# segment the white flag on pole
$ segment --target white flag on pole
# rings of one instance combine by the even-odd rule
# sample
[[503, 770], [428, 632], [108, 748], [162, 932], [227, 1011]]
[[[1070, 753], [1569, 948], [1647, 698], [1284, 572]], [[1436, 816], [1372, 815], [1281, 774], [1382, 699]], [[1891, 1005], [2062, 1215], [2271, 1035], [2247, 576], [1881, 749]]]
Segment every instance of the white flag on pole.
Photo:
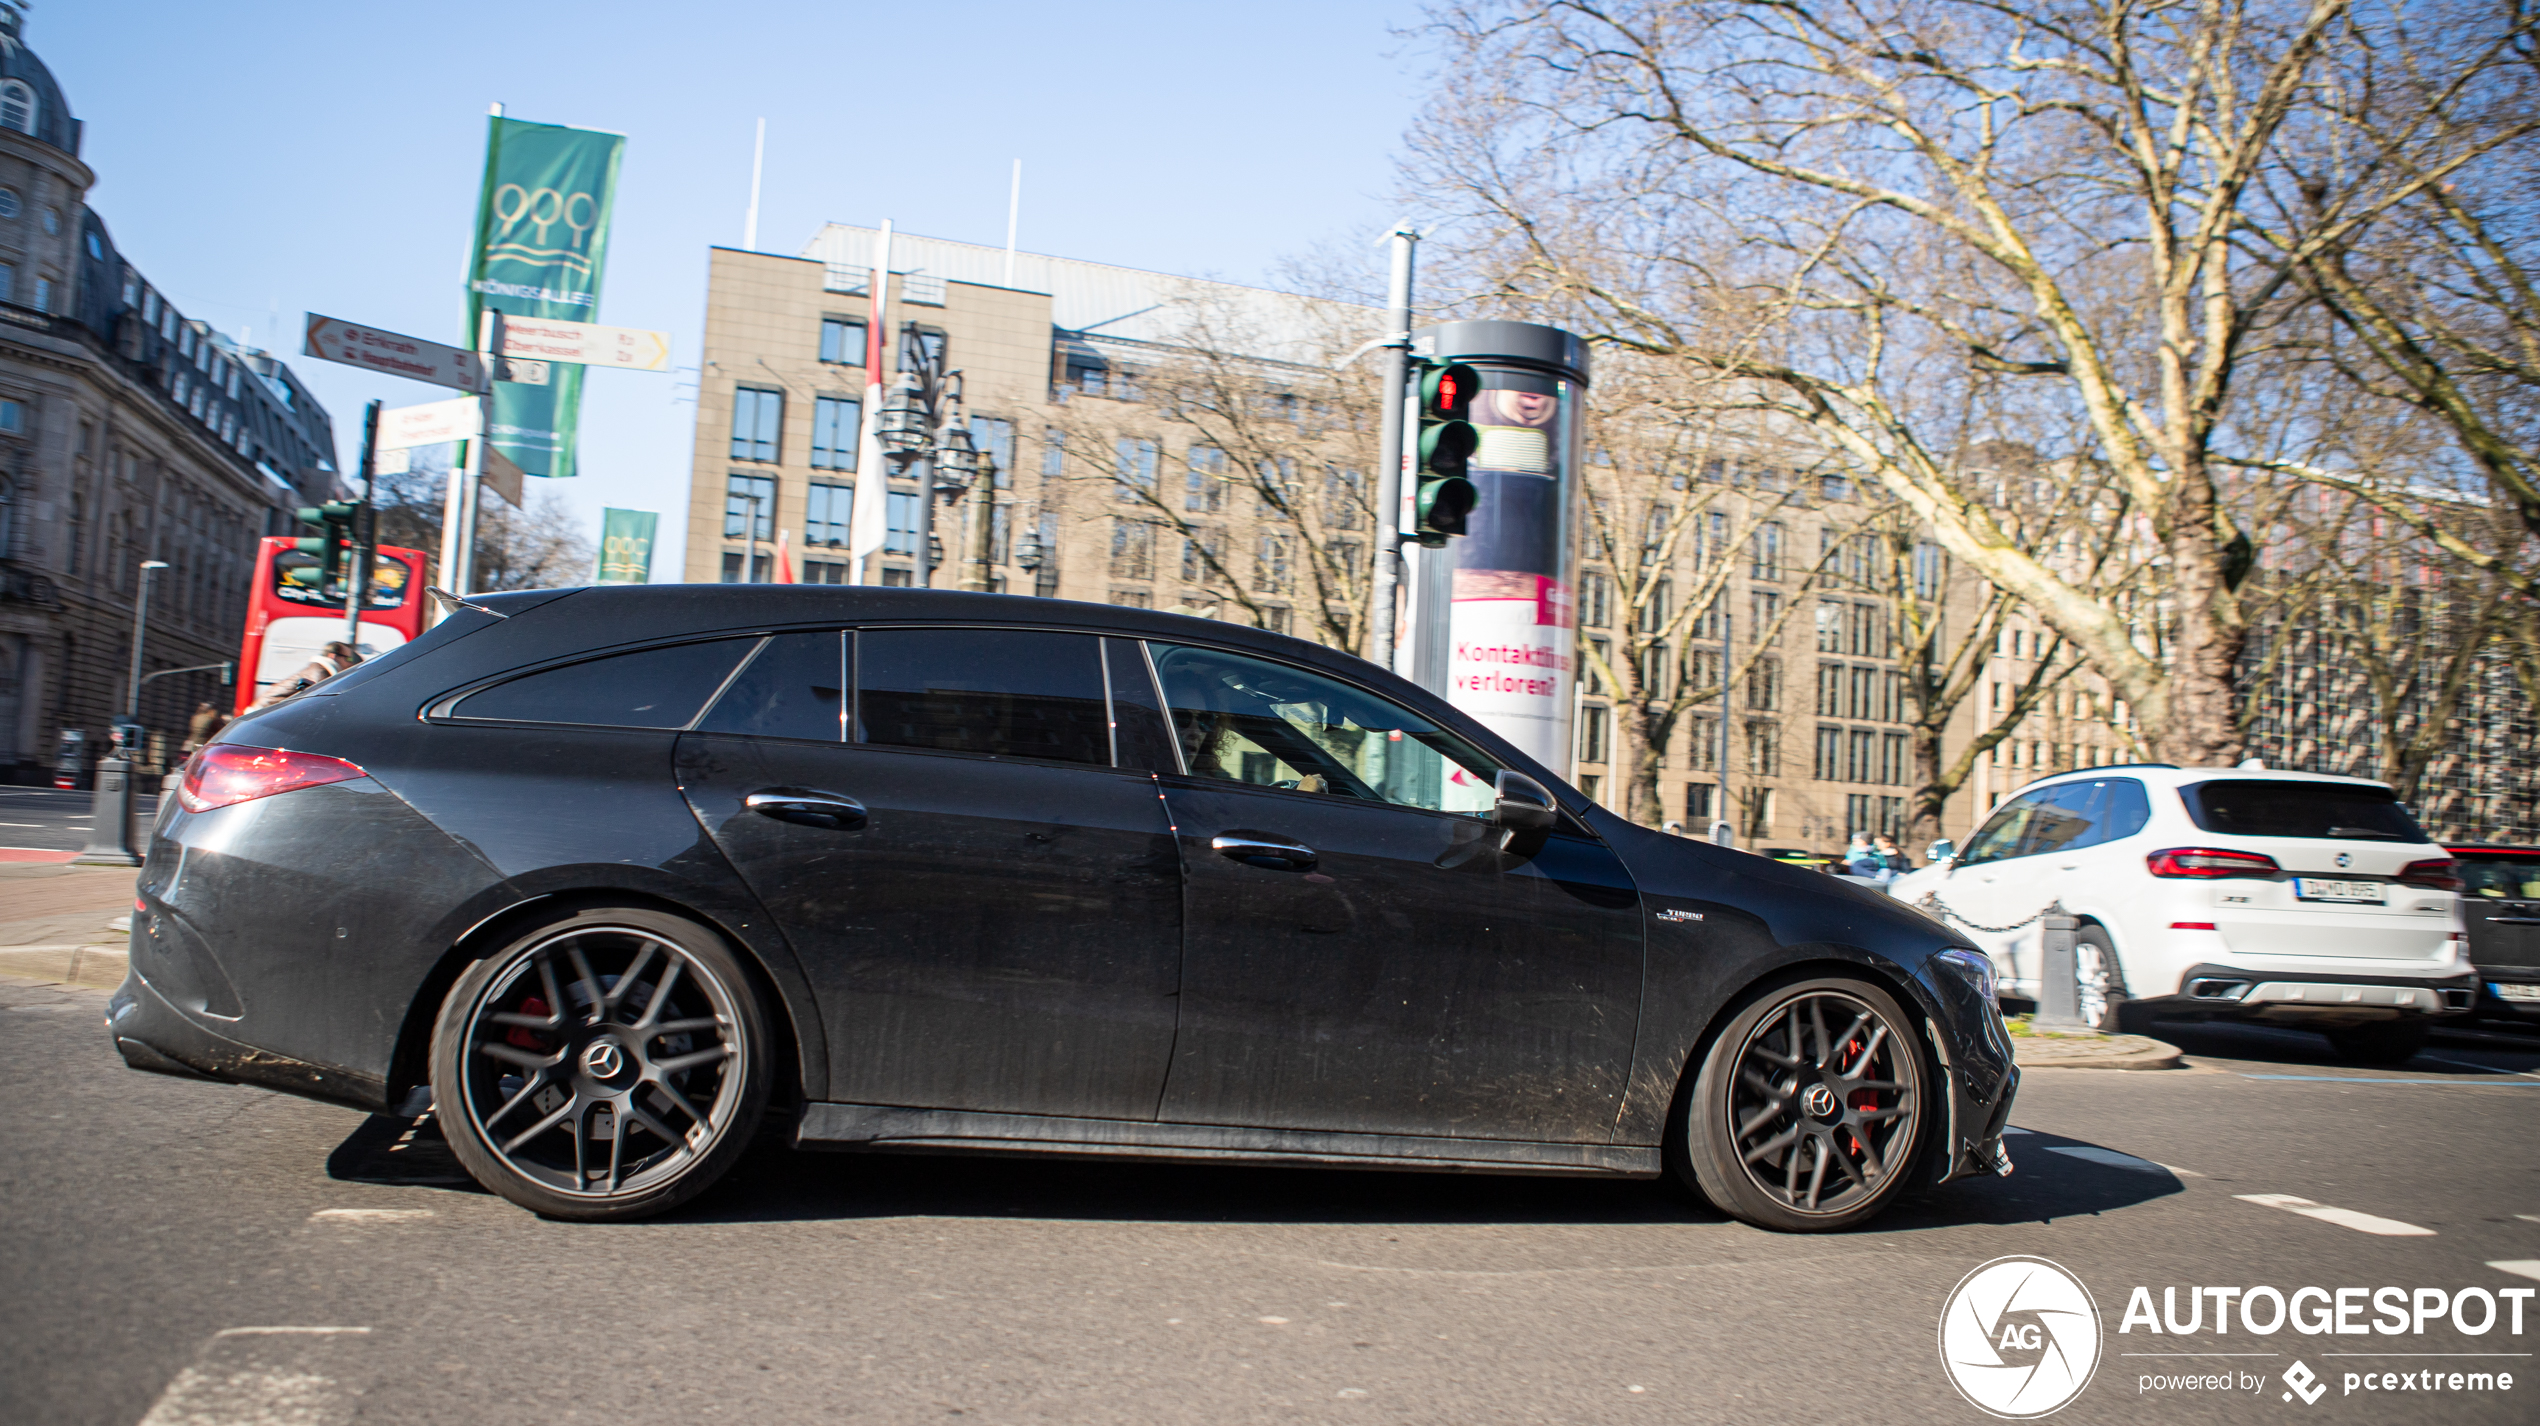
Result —
[[887, 469], [879, 437], [879, 422], [886, 389], [886, 363], [896, 348], [888, 339], [887, 302], [892, 225], [887, 218], [881, 226], [868, 282], [870, 297], [866, 360], [867, 376], [859, 435], [858, 474], [851, 514], [849, 551], [852, 558], [851, 579], [858, 584], [867, 583], [866, 559], [888, 542]]

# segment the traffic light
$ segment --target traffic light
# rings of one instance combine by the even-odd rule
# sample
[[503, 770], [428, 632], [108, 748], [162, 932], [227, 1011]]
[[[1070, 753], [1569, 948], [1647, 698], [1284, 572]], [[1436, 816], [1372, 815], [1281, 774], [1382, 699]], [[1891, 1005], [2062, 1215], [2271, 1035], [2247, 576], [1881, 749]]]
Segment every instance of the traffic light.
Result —
[[321, 527], [321, 536], [299, 538], [294, 546], [299, 553], [319, 557], [322, 574], [317, 588], [324, 590], [339, 583], [344, 569], [344, 544], [352, 538], [359, 508], [355, 503], [338, 501], [312, 507], [300, 507], [295, 514], [301, 523]]
[[1466, 533], [1468, 516], [1476, 501], [1476, 491], [1466, 472], [1479, 435], [1464, 418], [1479, 387], [1476, 375], [1469, 365], [1423, 362], [1418, 367], [1418, 415], [1414, 539], [1424, 547], [1441, 548], [1449, 537]]

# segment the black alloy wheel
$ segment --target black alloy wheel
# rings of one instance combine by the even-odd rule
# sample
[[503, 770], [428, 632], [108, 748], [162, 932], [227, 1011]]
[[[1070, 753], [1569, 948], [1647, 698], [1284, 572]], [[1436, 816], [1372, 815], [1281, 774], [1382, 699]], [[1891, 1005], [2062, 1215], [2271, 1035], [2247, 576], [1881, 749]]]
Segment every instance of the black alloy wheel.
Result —
[[547, 923], [466, 971], [447, 996], [435, 1027], [431, 1059], [435, 1115], [455, 1154], [481, 1184], [516, 1203], [550, 1217], [596, 1221], [634, 1219], [669, 1210], [710, 1186], [748, 1146], [768, 1096], [767, 1036], [763, 1012], [740, 965], [717, 934], [693, 922], [651, 910], [593, 908]]
[[1886, 992], [1861, 980], [1828, 977], [1784, 985], [1760, 995], [1734, 1017], [1710, 1047], [1690, 1096], [1684, 1143], [1687, 1162], [1701, 1192], [1725, 1212], [1758, 1226], [1785, 1231], [1835, 1231], [1859, 1225], [1887, 1206], [1910, 1181], [1924, 1142], [1931, 1077], [1915, 1024]]

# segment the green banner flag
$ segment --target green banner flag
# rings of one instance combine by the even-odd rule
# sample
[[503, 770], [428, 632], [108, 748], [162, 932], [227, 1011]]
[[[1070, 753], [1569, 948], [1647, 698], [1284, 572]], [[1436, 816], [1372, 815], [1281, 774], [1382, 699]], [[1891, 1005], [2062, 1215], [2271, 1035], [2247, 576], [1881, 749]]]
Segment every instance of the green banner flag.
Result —
[[657, 523], [657, 513], [606, 507], [603, 512], [602, 534], [595, 583], [648, 584], [651, 551]]
[[[491, 124], [469, 274], [465, 346], [479, 347], [483, 313], [490, 308], [514, 316], [595, 322], [613, 198], [624, 141], [619, 135], [497, 118]], [[492, 445], [532, 476], [570, 477], [577, 474], [575, 444], [583, 366], [555, 362], [548, 384], [495, 383], [489, 424]]]

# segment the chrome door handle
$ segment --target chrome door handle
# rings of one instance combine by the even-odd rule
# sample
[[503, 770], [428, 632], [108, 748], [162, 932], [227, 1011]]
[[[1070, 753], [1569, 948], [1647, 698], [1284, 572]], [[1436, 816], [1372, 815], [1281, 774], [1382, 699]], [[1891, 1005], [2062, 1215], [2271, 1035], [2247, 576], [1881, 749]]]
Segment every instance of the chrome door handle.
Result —
[[1239, 830], [1211, 838], [1211, 848], [1223, 856], [1252, 865], [1278, 870], [1310, 870], [1318, 863], [1318, 856], [1314, 850], [1302, 844]]
[[744, 806], [750, 811], [784, 822], [827, 830], [858, 830], [866, 824], [867, 810], [851, 797], [799, 788], [772, 788], [749, 793], [744, 800]]
[[2540, 926], [2540, 917], [2507, 917], [2491, 916], [2485, 919], [2488, 925], [2509, 925]]

